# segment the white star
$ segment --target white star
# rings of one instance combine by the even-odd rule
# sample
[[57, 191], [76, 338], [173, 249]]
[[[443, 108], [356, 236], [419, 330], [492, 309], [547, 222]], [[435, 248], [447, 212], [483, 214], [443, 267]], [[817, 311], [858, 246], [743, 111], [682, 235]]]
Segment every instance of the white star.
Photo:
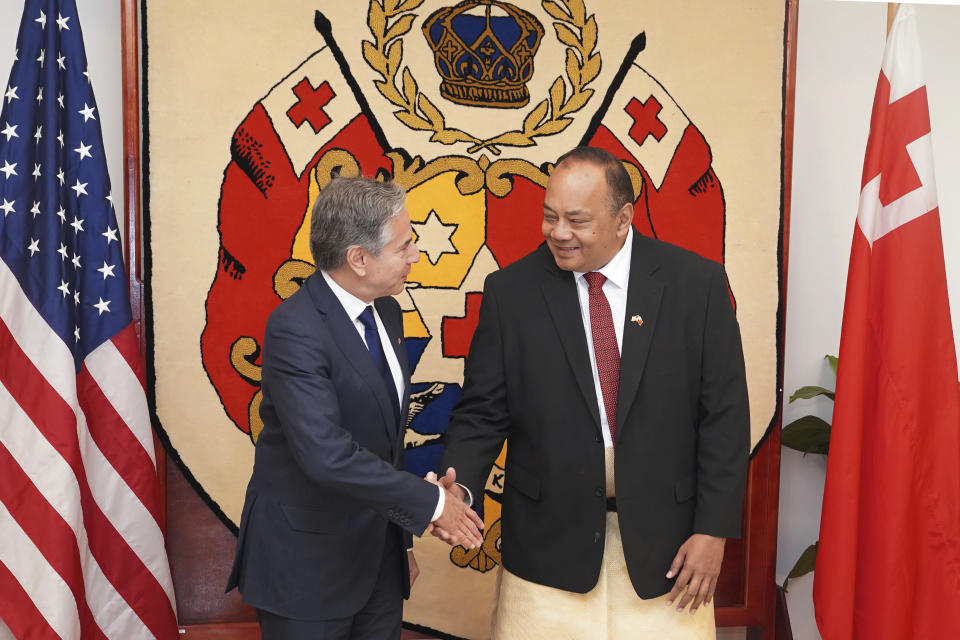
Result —
[[96, 117], [94, 115], [95, 108], [87, 105], [87, 103], [84, 103], [84, 109], [78, 111], [78, 113], [84, 116], [84, 122], [86, 122], [90, 119], [96, 120]]
[[87, 78], [88, 81], [88, 85], [91, 81], [91, 79], [90, 79], [88, 70], [83, 71], [83, 75]]
[[37, 60], [40, 64], [41, 68], [43, 67], [45, 59], [45, 50], [41, 48], [39, 58], [38, 56]]
[[0, 168], [0, 172], [5, 173], [8, 180], [11, 175], [18, 175], [15, 169], [17, 163], [10, 164], [4, 159], [4, 166]]
[[40, 203], [36, 201], [34, 201], [31, 209], [31, 213], [32, 213], [34, 218], [38, 215], [42, 214], [41, 213], [40, 208]]
[[57, 99], [58, 104], [61, 109], [65, 108], [64, 107], [64, 97], [62, 93], [59, 93]]
[[426, 254], [431, 264], [436, 265], [442, 255], [447, 253], [456, 254], [457, 250], [451, 241], [451, 237], [459, 225], [454, 224], [443, 224], [436, 212], [431, 210], [426, 220], [422, 223], [412, 223], [421, 252]]
[[102, 273], [104, 280], [109, 276], [115, 277], [113, 270], [116, 265], [108, 265], [106, 261], [104, 261], [103, 267], [96, 270]]
[[76, 342], [79, 342], [80, 336], [80, 334], [79, 327], [75, 325], [74, 337]]
[[31, 242], [28, 247], [28, 251], [30, 251], [31, 257], [36, 253], [40, 251], [38, 246], [39, 240], [31, 238]]
[[77, 179], [76, 185], [70, 188], [76, 191], [78, 199], [80, 195], [88, 195], [85, 188], [88, 183], [80, 183], [79, 179]]
[[58, 56], [57, 61], [58, 67], [63, 70], [65, 70], [65, 58], [62, 54]]
[[35, 162], [35, 167], [33, 172], [32, 174], [35, 179], [37, 179], [42, 176], [41, 175], [41, 165], [36, 163]]
[[38, 88], [38, 94], [36, 99], [38, 103], [42, 102], [43, 98], [43, 87]]
[[112, 190], [105, 199], [109, 201], [112, 210], [114, 206], [112, 195]]
[[62, 168], [58, 170], [57, 177], [59, 182], [61, 186], [63, 186], [65, 181], [65, 176], [63, 171]]
[[99, 302], [93, 306], [99, 310], [98, 316], [101, 315], [105, 311], [110, 312], [109, 306], [110, 302], [109, 300], [105, 301], [98, 296]]
[[42, 28], [45, 28], [46, 21], [46, 17], [43, 11], [41, 9], [40, 13], [40, 17], [34, 20], [35, 22], [39, 22], [40, 23]]
[[67, 257], [67, 250], [66, 246], [62, 243], [61, 242], [60, 247], [56, 252], [62, 256], [62, 261], [65, 261]]
[[106, 237], [107, 241], [109, 247], [111, 241], [118, 241], [117, 234], [118, 230], [114, 228], [108, 227], [107, 231], [101, 234], [102, 236]]
[[82, 141], [81, 142], [80, 147], [73, 150], [80, 155], [80, 161], [86, 157], [92, 157], [89, 150], [92, 148], [92, 145], [84, 145]]
[[14, 202], [8, 201], [3, 197], [3, 203], [0, 207], [0, 210], [4, 210], [5, 219], [8, 214], [12, 213], [16, 213], [14, 206]]
[[39, 125], [33, 137], [34, 137], [37, 145], [42, 137], [42, 125]]
[[0, 131], [0, 135], [5, 135], [8, 142], [13, 137], [20, 137], [16, 132], [16, 130], [19, 125], [11, 125], [7, 122], [4, 129]]
[[73, 295], [74, 297], [74, 301], [76, 306], [79, 306], [80, 299], [79, 296], [79, 291], [75, 290]]
[[68, 283], [65, 281], [61, 281], [61, 285], [56, 289], [62, 292], [62, 297], [64, 298], [70, 294], [69, 287]]
[[75, 229], [75, 233], [79, 233], [79, 232], [84, 230], [82, 225], [84, 221], [83, 219], [79, 219], [75, 216], [73, 221], [70, 225]]
[[58, 11], [58, 20], [57, 18], [58, 29], [62, 31], [63, 29], [69, 30], [69, 25], [68, 27], [67, 22], [71, 17], [62, 17]]
[[14, 86], [10, 86], [5, 93], [5, 97], [7, 98], [8, 105], [13, 99], [19, 99], [17, 92], [18, 87]]
[[64, 142], [63, 137], [62, 130], [58, 130], [58, 134], [57, 139], [59, 142], [62, 149], [64, 146]]
[[74, 254], [73, 258], [71, 260], [72, 263], [76, 269], [80, 269], [81, 267], [80, 261], [80, 257], [78, 254]]
[[58, 212], [57, 210], [57, 215], [59, 216], [61, 220], [61, 224], [65, 223], [65, 219], [66, 215], [65, 209], [61, 206], [60, 205]]

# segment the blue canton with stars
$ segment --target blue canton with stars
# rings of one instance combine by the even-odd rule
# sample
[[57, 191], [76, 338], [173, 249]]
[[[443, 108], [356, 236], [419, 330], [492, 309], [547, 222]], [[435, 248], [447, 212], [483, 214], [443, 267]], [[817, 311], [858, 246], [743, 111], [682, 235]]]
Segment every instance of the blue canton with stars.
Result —
[[29, 300], [72, 351], [77, 372], [88, 354], [131, 322], [120, 241], [105, 159], [98, 111], [87, 71], [87, 64], [74, 0], [27, 0], [18, 36], [16, 58], [2, 100], [0, 115], [0, 256], [14, 274]]

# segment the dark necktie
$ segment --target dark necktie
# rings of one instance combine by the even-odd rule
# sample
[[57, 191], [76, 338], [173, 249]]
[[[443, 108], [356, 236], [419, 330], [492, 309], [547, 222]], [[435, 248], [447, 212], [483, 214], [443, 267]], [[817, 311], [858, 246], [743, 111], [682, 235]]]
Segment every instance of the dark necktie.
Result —
[[364, 336], [368, 349], [376, 367], [380, 373], [387, 390], [390, 403], [394, 410], [395, 417], [399, 419], [399, 401], [396, 386], [385, 355], [373, 313], [373, 306], [367, 306], [358, 318], [364, 327]]
[[620, 355], [609, 303], [602, 289], [606, 277], [597, 271], [583, 274], [589, 286], [589, 308], [594, 352], [604, 405], [612, 443], [615, 441], [616, 415], [620, 362]]

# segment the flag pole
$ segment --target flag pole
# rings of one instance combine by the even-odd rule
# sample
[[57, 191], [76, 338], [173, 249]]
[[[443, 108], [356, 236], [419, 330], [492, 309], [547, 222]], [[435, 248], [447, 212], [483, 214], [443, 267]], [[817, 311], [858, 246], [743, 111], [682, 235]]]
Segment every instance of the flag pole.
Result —
[[895, 17], [900, 3], [887, 2], [887, 20], [886, 33], [888, 37]]

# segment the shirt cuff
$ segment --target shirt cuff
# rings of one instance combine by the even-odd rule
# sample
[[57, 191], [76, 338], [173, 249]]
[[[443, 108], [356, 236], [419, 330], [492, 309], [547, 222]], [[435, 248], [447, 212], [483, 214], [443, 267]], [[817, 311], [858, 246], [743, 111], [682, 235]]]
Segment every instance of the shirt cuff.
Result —
[[474, 502], [472, 492], [464, 485], [458, 483], [456, 484], [465, 490], [466, 496], [465, 502], [467, 506], [472, 508]]
[[445, 493], [442, 487], [437, 486], [439, 493], [439, 497], [437, 505], [433, 514], [431, 518], [430, 522], [436, 521], [442, 514], [445, 504]]

